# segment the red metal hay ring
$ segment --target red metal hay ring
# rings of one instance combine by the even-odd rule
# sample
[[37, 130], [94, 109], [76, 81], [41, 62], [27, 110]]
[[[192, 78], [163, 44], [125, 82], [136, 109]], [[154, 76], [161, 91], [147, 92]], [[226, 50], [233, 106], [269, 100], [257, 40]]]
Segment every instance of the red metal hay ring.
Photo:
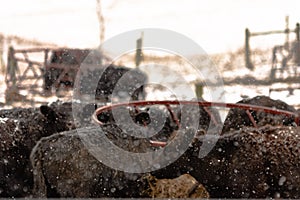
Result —
[[[298, 127], [299, 123], [299, 115], [296, 113], [288, 111], [261, 106], [246, 104], [223, 103], [217, 102], [195, 101], [182, 101], [166, 100], [161, 101], [135, 101], [127, 103], [122, 103], [105, 106], [99, 108], [94, 112], [92, 116], [92, 120], [96, 123], [100, 125], [104, 125], [105, 124], [98, 120], [97, 116], [103, 112], [111, 110], [117, 107], [129, 106], [133, 107], [138, 110], [138, 106], [162, 105], [165, 105], [169, 112], [174, 122], [180, 127], [179, 121], [177, 117], [172, 110], [171, 105], [198, 105], [204, 107], [204, 108], [209, 107], [219, 107], [234, 108], [238, 108], [246, 110], [246, 112], [254, 127], [257, 127], [255, 121], [253, 117], [249, 111], [261, 111], [272, 114], [284, 115], [289, 117], [293, 117]], [[167, 143], [158, 141], [149, 140], [150, 144], [154, 147], [163, 147], [167, 145]], [[215, 124], [217, 123], [213, 115], [208, 108], [204, 110], [208, 113]]]
[[[169, 111], [173, 119], [176, 123], [179, 123], [178, 120], [171, 109], [170, 105], [197, 105], [205, 107], [216, 107], [237, 108], [246, 110], [257, 111], [261, 111], [267, 113], [278, 115], [284, 115], [288, 117], [293, 117], [298, 127], [299, 125], [299, 115], [296, 113], [284, 110], [271, 108], [269, 107], [261, 106], [246, 104], [224, 103], [218, 102], [196, 101], [185, 101], [167, 100], [163, 100], [161, 101], [134, 101], [127, 103], [121, 103], [105, 106], [99, 108], [94, 112], [92, 116], [92, 120], [96, 123], [100, 125], [104, 125], [103, 124], [102, 122], [98, 120], [97, 116], [103, 112], [111, 110], [117, 107], [129, 106], [134, 107], [140, 106], [161, 105], [165, 105]], [[212, 116], [210, 112], [208, 114]], [[249, 120], [253, 121], [253, 118]], [[206, 111], [208, 112], [207, 108]]]

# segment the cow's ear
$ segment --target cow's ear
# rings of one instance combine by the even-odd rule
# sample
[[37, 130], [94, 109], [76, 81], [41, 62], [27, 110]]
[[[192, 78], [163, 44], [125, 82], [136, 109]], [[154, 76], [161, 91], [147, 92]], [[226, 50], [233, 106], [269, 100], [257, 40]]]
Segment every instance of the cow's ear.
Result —
[[58, 116], [56, 112], [50, 107], [46, 105], [42, 105], [41, 107], [40, 105], [40, 112], [50, 121], [54, 121], [58, 120]]

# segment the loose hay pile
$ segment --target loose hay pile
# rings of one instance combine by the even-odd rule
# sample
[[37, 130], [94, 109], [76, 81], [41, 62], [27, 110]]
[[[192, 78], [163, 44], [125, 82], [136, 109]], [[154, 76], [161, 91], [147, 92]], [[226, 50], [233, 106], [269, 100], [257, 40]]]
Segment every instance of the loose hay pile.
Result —
[[203, 185], [199, 184], [199, 182], [189, 174], [184, 174], [174, 179], [158, 179], [153, 176], [149, 176], [145, 177], [149, 184], [149, 188], [146, 192], [149, 197], [156, 198], [209, 198], [209, 195]]

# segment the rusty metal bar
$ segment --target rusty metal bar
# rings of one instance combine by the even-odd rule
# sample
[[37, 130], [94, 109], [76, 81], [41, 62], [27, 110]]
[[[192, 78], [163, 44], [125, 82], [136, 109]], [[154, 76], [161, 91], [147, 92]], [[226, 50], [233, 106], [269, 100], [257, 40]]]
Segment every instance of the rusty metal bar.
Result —
[[179, 128], [180, 128], [180, 124], [179, 120], [175, 114], [174, 113], [170, 106], [170, 104], [165, 104], [165, 105], [167, 108], [170, 114], [172, 119], [176, 124], [178, 127]]
[[259, 128], [258, 127], [254, 119], [249, 110], [246, 110], [246, 112], [250, 120], [255, 128]]
[[210, 117], [214, 124], [217, 125], [218, 125], [218, 123], [213, 114], [207, 107], [203, 107], [203, 108]]
[[150, 140], [149, 141], [150, 145], [153, 147], [165, 147], [167, 144], [167, 142], [158, 141]]

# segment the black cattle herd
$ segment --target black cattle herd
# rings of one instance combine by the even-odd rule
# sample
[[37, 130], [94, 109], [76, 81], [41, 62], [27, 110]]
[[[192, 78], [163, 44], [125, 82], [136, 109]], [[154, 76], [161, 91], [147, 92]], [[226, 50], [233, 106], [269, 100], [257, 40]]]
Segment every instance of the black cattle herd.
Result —
[[[230, 110], [228, 114], [216, 143], [209, 153], [204, 158], [199, 158], [199, 151], [203, 143], [202, 139], [208, 129], [213, 112], [214, 120], [220, 123], [221, 119], [217, 110], [210, 109], [210, 114], [200, 106], [196, 113], [192, 110], [196, 107], [190, 106], [186, 110], [190, 119], [199, 117], [198, 135], [194, 138], [188, 148], [176, 161], [161, 169], [147, 173], [132, 174], [110, 168], [96, 159], [88, 150], [82, 142], [81, 138], [88, 132], [97, 129], [99, 125], [74, 124], [71, 102], [55, 102], [38, 108], [14, 108], [0, 111], [0, 197], [120, 197], [147, 197], [143, 191], [145, 186], [144, 177], [150, 174], [158, 179], [169, 179], [176, 178], [183, 174], [189, 174], [205, 187], [211, 198], [300, 198], [300, 130], [296, 125], [293, 118], [257, 112], [250, 112], [258, 127], [253, 127], [246, 111], [235, 108]], [[110, 139], [113, 143], [129, 151], [140, 152], [155, 151], [155, 147], [149, 145], [149, 140], [126, 135], [115, 122], [111, 113], [107, 112], [105, 116], [98, 116], [99, 120], [106, 122], [102, 126], [106, 137]], [[236, 103], [245, 103], [264, 106], [297, 112], [294, 108], [279, 100], [274, 100], [264, 96], [258, 96], [251, 99], [242, 100]], [[168, 142], [178, 130], [178, 126], [165, 110], [167, 118], [162, 129], [153, 139]], [[149, 109], [144, 109], [139, 113], [132, 112], [131, 117], [136, 123], [147, 120]], [[179, 119], [183, 114], [178, 106], [175, 114]], [[190, 132], [189, 127], [179, 131]]]

